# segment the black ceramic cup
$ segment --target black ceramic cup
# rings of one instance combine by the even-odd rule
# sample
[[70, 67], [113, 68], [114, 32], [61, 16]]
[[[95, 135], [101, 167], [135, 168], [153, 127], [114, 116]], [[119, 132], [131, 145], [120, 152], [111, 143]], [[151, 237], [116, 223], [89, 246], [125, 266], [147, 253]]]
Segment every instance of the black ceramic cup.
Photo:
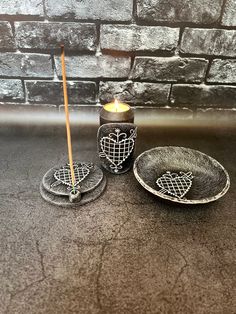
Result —
[[131, 123], [107, 123], [99, 127], [97, 136], [98, 144], [98, 152], [102, 167], [108, 171], [114, 174], [121, 174], [127, 172], [132, 166], [135, 147], [135, 143], [137, 135], [137, 128], [135, 124]]

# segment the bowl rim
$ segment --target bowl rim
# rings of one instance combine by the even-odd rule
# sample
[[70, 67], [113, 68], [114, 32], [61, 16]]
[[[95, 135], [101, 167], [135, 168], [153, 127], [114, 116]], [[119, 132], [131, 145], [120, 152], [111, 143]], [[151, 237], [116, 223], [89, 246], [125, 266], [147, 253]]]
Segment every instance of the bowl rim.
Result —
[[[212, 157], [198, 150], [197, 150], [190, 148], [179, 146], [158, 146], [156, 147], [155, 147], [145, 151], [138, 156], [135, 160], [133, 167], [133, 172], [135, 177], [140, 184], [147, 190], [153, 194], [163, 199], [165, 199], [176, 203], [189, 204], [203, 204], [212, 202], [220, 198], [225, 195], [228, 190], [230, 186], [230, 178], [228, 173], [221, 163]], [[219, 193], [214, 196], [202, 199], [196, 200], [181, 199], [176, 197], [161, 193], [151, 187], [146, 183], [143, 180], [140, 176], [137, 170], [137, 165], [139, 161], [143, 156], [144, 155], [152, 151], [157, 150], [161, 150], [164, 148], [176, 148], [180, 149], [193, 151], [205, 156], [213, 162], [217, 164], [223, 171], [226, 177], [226, 183], [223, 189]]]

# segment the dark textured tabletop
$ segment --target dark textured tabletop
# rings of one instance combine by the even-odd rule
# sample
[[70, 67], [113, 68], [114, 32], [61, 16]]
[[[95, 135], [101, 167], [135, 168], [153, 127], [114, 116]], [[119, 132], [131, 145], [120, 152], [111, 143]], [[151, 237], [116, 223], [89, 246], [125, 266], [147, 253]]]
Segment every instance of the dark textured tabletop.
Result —
[[[132, 171], [121, 176], [107, 175], [108, 183], [106, 191], [98, 200], [77, 209], [66, 209], [50, 205], [41, 198], [39, 191], [39, 184], [45, 172], [53, 165], [67, 162], [65, 133], [55, 130], [39, 134], [30, 130], [23, 132], [2, 132], [0, 136], [1, 173], [0, 190], [0, 313], [34, 314], [101, 313], [113, 314], [180, 313], [228, 314], [236, 312], [236, 247], [236, 201], [235, 197], [236, 181], [236, 137], [235, 130], [211, 129], [169, 128], [151, 127], [139, 128], [136, 155], [149, 148], [165, 145], [178, 145], [197, 149], [215, 158], [225, 166], [231, 178], [231, 188], [223, 198], [211, 204], [198, 206], [186, 206], [164, 202], [145, 191], [135, 179]], [[73, 132], [74, 146], [74, 154], [78, 160], [96, 161], [96, 127], [86, 126]]]

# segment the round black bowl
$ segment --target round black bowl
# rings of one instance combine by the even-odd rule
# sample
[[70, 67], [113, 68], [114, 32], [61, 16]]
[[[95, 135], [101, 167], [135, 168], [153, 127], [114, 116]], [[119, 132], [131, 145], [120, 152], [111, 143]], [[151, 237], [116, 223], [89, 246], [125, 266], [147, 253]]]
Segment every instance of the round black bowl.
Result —
[[[190, 204], [199, 204], [208, 203], [216, 200], [223, 196], [228, 190], [230, 186], [230, 181], [228, 173], [220, 163], [211, 157], [199, 151], [182, 147], [167, 146], [165, 147], [157, 147], [144, 152], [136, 158], [134, 165], [134, 174], [139, 183], [148, 191], [164, 199], [179, 203]], [[157, 179], [167, 172], [178, 173], [182, 172], [186, 173], [191, 172], [194, 177], [193, 179], [191, 188], [183, 198], [176, 197], [167, 193], [160, 192], [160, 189], [156, 183]]]

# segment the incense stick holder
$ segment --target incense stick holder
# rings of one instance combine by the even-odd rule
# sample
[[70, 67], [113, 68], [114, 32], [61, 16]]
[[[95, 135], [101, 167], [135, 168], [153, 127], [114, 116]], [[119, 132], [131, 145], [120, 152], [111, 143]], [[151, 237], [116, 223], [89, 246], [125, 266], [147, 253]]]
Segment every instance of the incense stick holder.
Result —
[[126, 172], [132, 167], [133, 161], [133, 156], [135, 147], [135, 143], [137, 135], [137, 127], [132, 123], [108, 123], [103, 125], [99, 128], [97, 137], [98, 141], [98, 152], [100, 159], [101, 164], [103, 168], [110, 172], [114, 174], [121, 174]]
[[75, 206], [83, 205], [94, 200], [100, 196], [105, 189], [106, 185], [106, 179], [101, 169], [95, 165], [91, 163], [79, 162], [75, 162], [73, 166], [75, 177], [75, 182], [73, 186], [72, 184], [70, 166], [66, 164], [62, 166], [56, 166], [50, 169], [44, 176], [41, 183], [40, 188], [40, 192], [42, 197], [47, 201], [55, 205], [60, 206], [72, 207]]

